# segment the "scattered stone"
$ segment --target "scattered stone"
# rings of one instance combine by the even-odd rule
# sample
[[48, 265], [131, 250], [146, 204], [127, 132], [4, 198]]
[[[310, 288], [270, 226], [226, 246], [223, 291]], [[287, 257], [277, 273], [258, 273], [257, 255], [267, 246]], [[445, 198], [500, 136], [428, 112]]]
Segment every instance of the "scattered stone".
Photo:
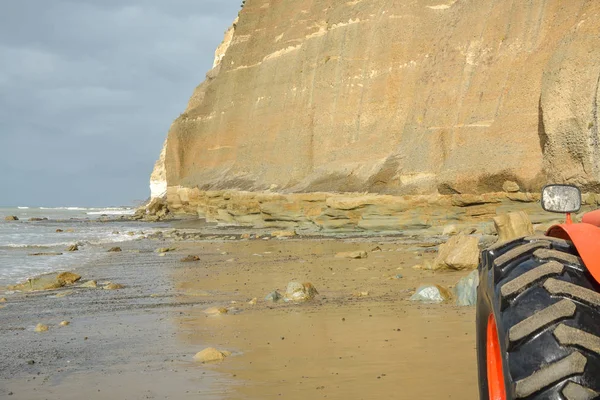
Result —
[[213, 362], [223, 361], [226, 357], [230, 355], [231, 353], [223, 351], [220, 351], [214, 348], [207, 348], [197, 353], [194, 357], [194, 361], [202, 363], [206, 363]]
[[273, 237], [291, 237], [296, 236], [296, 232], [294, 231], [275, 231], [271, 233], [272, 238]]
[[479, 282], [479, 274], [477, 270], [474, 270], [468, 275], [459, 280], [453, 291], [456, 298], [456, 304], [460, 306], [472, 306], [476, 304], [477, 300], [477, 289]]
[[459, 231], [456, 225], [452, 224], [450, 225], [446, 225], [443, 230], [443, 232], [442, 234], [446, 236], [450, 236], [455, 235], [459, 233]]
[[498, 235], [498, 242], [505, 242], [521, 237], [532, 235], [534, 232], [532, 224], [527, 214], [521, 211], [495, 216], [493, 219]]
[[247, 233], [245, 233], [241, 235], [241, 239], [249, 239], [251, 238], [251, 234]]
[[201, 259], [197, 256], [193, 255], [189, 255], [179, 260], [182, 262], [193, 262], [198, 261]]
[[286, 289], [284, 300], [287, 301], [304, 301], [311, 300], [319, 293], [316, 289], [312, 284], [308, 282], [304, 283], [294, 282], [289, 282]]
[[415, 293], [410, 298], [411, 301], [429, 302], [437, 303], [446, 301], [451, 298], [451, 293], [445, 288], [439, 285], [423, 285], [418, 288]]
[[102, 288], [105, 290], [116, 290], [123, 289], [125, 286], [121, 284], [115, 283], [109, 283]]
[[212, 315], [219, 315], [226, 314], [228, 313], [228, 309], [223, 307], [210, 307], [212, 308], [205, 309], [204, 312], [205, 314]]
[[65, 232], [70, 233], [72, 233], [76, 231], [72, 228], [68, 228], [70, 229], [66, 229]]
[[38, 323], [35, 328], [34, 331], [37, 332], [44, 332], [48, 331], [49, 327], [47, 325], [40, 323]]
[[54, 232], [61, 233], [64, 231], [62, 229], [56, 229], [56, 231]]
[[114, 235], [118, 235], [121, 233], [118, 231], [113, 231], [112, 234]]
[[265, 297], [265, 301], [277, 302], [277, 301], [281, 300], [282, 296], [281, 295], [278, 291], [274, 291], [270, 293]]
[[257, 303], [257, 298], [255, 298], [251, 299], [248, 303], [250, 305], [256, 305]]
[[344, 258], [359, 259], [363, 259], [368, 257], [368, 255], [366, 251], [352, 251], [348, 252], [340, 252], [335, 255], [336, 258]]
[[358, 292], [354, 293], [354, 296], [359, 297], [365, 297], [369, 296], [370, 292], [368, 291], [360, 291], [362, 292]]
[[136, 235], [135, 234], [135, 232], [131, 231], [127, 232], [127, 235], [132, 236]]
[[477, 268], [479, 257], [478, 239], [472, 236], [458, 235], [452, 237], [445, 243], [440, 246], [438, 255], [434, 262], [432, 269], [436, 270], [443, 269], [463, 270], [464, 269], [473, 269]]
[[94, 280], [90, 280], [80, 285], [79, 287], [84, 288], [97, 288], [97, 282]]
[[176, 248], [170, 247], [162, 247], [164, 248], [160, 248], [156, 249], [156, 252], [159, 253], [164, 253], [171, 252], [176, 250]]
[[397, 279], [402, 279], [403, 277], [403, 275], [399, 274], [395, 274], [397, 275], [392, 276], [392, 279], [399, 280]]
[[120, 247], [116, 246], [115, 247], [111, 247], [108, 251], [109, 252], [120, 252], [123, 250]]
[[63, 326], [67, 326], [71, 323], [70, 322], [65, 320], [65, 321], [60, 322], [60, 324], [58, 325], [65, 327]]
[[412, 269], [419, 270], [423, 270], [428, 269], [424, 266], [419, 264], [418, 265], [414, 265], [412, 268]]
[[32, 217], [31, 219], [30, 217], [28, 221], [33, 222], [43, 221], [44, 219], [45, 218]]
[[81, 276], [77, 274], [70, 272], [63, 272], [58, 275], [56, 279], [62, 286], [67, 285], [71, 285], [80, 280]]
[[7, 302], [7, 299], [3, 297], [4, 298], [0, 298], [0, 303], [4, 303]]
[[28, 255], [30, 256], [59, 256], [63, 254], [64, 253], [56, 252], [42, 252], [38, 253], [32, 253]]
[[67, 250], [68, 252], [72, 252], [80, 250], [79, 249], [77, 244], [72, 244], [74, 245], [69, 246]]
[[16, 216], [7, 216], [3, 219], [5, 219], [5, 221], [17, 221], [20, 219]]
[[502, 187], [503, 190], [508, 193], [515, 193], [520, 191], [520, 187], [519, 186], [516, 182], [512, 181], [505, 181]]
[[371, 252], [380, 252], [383, 250], [378, 246], [374, 247], [376, 248], [371, 249]]

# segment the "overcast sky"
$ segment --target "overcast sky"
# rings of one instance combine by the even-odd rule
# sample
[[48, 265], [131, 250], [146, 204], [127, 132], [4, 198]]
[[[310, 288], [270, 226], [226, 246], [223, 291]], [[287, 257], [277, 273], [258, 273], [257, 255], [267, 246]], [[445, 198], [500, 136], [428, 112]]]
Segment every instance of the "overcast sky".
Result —
[[126, 205], [149, 196], [148, 180], [171, 122], [183, 111], [194, 88], [204, 80], [205, 73], [211, 68], [215, 50], [240, 9], [240, 0], [14, 0], [2, 2], [0, 9], [0, 206], [89, 206]]

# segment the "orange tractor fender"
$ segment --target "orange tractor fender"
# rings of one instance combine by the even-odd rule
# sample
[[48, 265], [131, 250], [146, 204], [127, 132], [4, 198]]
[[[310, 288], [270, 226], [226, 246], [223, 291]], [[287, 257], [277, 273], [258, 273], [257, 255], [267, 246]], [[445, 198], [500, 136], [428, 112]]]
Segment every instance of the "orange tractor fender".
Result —
[[586, 214], [582, 218], [583, 223], [569, 223], [570, 217], [567, 218], [567, 223], [553, 226], [546, 233], [547, 236], [559, 238], [572, 241], [576, 248], [584, 264], [596, 282], [600, 283], [600, 209]]

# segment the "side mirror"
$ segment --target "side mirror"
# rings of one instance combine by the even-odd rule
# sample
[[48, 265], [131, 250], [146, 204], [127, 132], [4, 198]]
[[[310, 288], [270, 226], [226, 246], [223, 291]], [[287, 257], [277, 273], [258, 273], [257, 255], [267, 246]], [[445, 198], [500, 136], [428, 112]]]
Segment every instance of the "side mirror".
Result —
[[541, 201], [542, 207], [545, 211], [557, 213], [574, 213], [579, 211], [581, 207], [581, 193], [578, 187], [567, 185], [548, 185], [543, 188]]

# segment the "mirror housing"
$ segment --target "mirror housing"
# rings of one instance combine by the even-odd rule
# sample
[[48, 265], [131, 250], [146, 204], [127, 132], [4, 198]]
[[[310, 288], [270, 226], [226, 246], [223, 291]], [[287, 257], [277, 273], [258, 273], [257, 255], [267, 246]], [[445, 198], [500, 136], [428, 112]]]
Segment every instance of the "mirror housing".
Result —
[[541, 200], [542, 207], [545, 211], [557, 213], [574, 213], [579, 211], [581, 207], [581, 191], [575, 186], [569, 185], [557, 184], [555, 185], [547, 185], [543, 188]]

